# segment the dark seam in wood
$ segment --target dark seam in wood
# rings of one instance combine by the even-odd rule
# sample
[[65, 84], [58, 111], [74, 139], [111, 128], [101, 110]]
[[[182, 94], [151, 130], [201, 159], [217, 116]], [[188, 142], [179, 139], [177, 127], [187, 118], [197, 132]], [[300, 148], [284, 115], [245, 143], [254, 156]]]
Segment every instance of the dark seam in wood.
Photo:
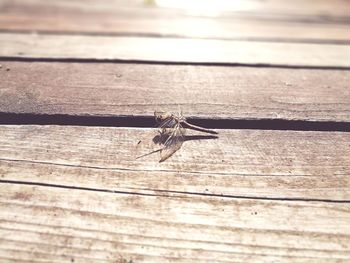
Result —
[[[89, 126], [112, 127], [125, 127], [148, 128], [155, 128], [154, 116], [124, 116], [123, 115], [111, 116], [95, 115], [97, 116], [85, 115], [51, 114], [12, 113], [0, 112], [0, 124], [7, 125], [68, 125]], [[293, 120], [279, 119], [240, 119], [218, 118], [214, 119], [204, 118], [186, 118], [190, 123], [207, 128], [214, 129], [245, 129], [268, 130], [282, 130], [305, 131], [331, 131], [350, 132], [350, 122], [324, 121]]]
[[0, 56], [0, 61], [28, 62], [51, 62], [74, 63], [121, 63], [125, 64], [166, 65], [193, 65], [197, 66], [230, 67], [243, 67], [266, 68], [275, 68], [298, 69], [306, 69], [329, 70], [350, 70], [350, 66], [323, 66], [301, 65], [292, 65], [268, 63], [246, 63], [224, 62], [205, 62], [175, 61], [147, 60], [125, 59], [111, 59], [79, 58], [58, 58], [36, 57], [28, 57], [6, 56]]
[[[117, 172], [125, 171], [137, 173], [142, 172], [165, 173], [174, 173], [179, 174], [180, 172], [178, 170], [174, 170], [168, 169], [169, 170], [161, 169], [155, 170], [139, 169], [135, 169], [115, 167], [107, 167], [83, 165], [79, 165], [60, 163], [49, 162], [32, 160], [0, 158], [0, 163], [1, 161], [8, 162], [19, 162], [32, 164], [57, 166], [84, 169], [98, 170], [109, 171], [113, 171]], [[216, 172], [194, 171], [181, 171], [181, 175], [182, 174], [194, 175], [217, 176], [245, 176], [268, 177], [282, 176], [289, 177], [320, 177], [316, 175], [304, 174], [288, 174], [290, 173], [282, 174], [275, 174], [277, 173], [269, 174], [264, 174], [260, 173], [258, 174], [238, 173], [234, 173], [226, 172], [228, 173], [214, 171]], [[348, 175], [346, 174], [340, 174], [339, 172], [338, 176]], [[139, 187], [134, 189], [140, 189]], [[147, 190], [146, 188], [141, 190]], [[316, 166], [319, 167], [319, 165]]]
[[[308, 199], [304, 198], [288, 198], [258, 197], [240, 196], [220, 194], [211, 194], [192, 192], [177, 191], [167, 190], [149, 189], [149, 191], [164, 193], [178, 194], [181, 196], [175, 196], [178, 198], [187, 197], [184, 195], [190, 195], [206, 197], [216, 197], [232, 199], [238, 199], [259, 200], [270, 201], [303, 202], [311, 202], [334, 203], [350, 203], [350, 200], [340, 200], [320, 199], [312, 198]], [[153, 196], [170, 197], [167, 195], [152, 194], [129, 192], [125, 191], [102, 189], [104, 188], [97, 188], [83, 187], [64, 185], [51, 184], [47, 183], [32, 182], [11, 180], [0, 180], [0, 183], [5, 184], [14, 184], [47, 187], [76, 190], [87, 191], [100, 192], [118, 194], [132, 195], [149, 196]]]

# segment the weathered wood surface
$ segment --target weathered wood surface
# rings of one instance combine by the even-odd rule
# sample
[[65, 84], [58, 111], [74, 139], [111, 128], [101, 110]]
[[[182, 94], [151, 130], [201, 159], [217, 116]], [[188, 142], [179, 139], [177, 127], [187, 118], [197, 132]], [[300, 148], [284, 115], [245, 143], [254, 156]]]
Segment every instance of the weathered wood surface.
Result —
[[[207, 16], [216, 18], [231, 17], [240, 17], [246, 19], [250, 19], [269, 20], [273, 19], [277, 22], [287, 18], [292, 18], [296, 21], [305, 22], [317, 19], [321, 23], [346, 21], [349, 17], [350, 8], [347, 0], [334, 0], [331, 2], [327, 0], [317, 0], [313, 1], [305, 0], [298, 0], [293, 2], [276, 0], [263, 1], [257, 0], [242, 1], [239, 3], [229, 3], [225, 7], [223, 1], [217, 3], [208, 1], [205, 3], [197, 3], [193, 1], [177, 3], [172, 3], [172, 1], [160, 1], [154, 5], [145, 3], [145, 1], [139, 0], [76, 0], [73, 2], [69, 0], [46, 1], [40, 0], [0, 0], [0, 11], [3, 13], [14, 13], [18, 12], [23, 13], [29, 12], [40, 13], [52, 12], [52, 15], [59, 14], [68, 15], [72, 13], [79, 15], [85, 13], [91, 14], [96, 13], [108, 15], [113, 14], [133, 19], [141, 17], [145, 17], [157, 19], [166, 17], [168, 18], [172, 16], [177, 18], [182, 16], [189, 17]], [[208, 10], [211, 6], [214, 10], [220, 10], [215, 15]]]
[[131, 194], [106, 193], [14, 184], [0, 184], [0, 250], [2, 258], [12, 260], [35, 260], [39, 262], [176, 262], [343, 262], [350, 261], [350, 204], [332, 204], [312, 202], [246, 200], [217, 197], [184, 196], [180, 197], [162, 196], [143, 196]]
[[219, 63], [255, 65], [259, 64], [322, 67], [350, 67], [350, 45], [288, 43], [268, 42], [234, 41], [203, 39], [195, 39], [136, 37], [83, 36], [71, 35], [46, 35], [1, 33], [0, 38], [1, 45], [0, 52], [0, 57], [10, 57], [48, 59], [72, 59], [115, 60], [139, 61], [177, 62], [192, 63]]
[[218, 139], [191, 136], [199, 133], [188, 133], [188, 139], [176, 154], [163, 163], [158, 163], [160, 155], [154, 154], [139, 159], [135, 158], [153, 150], [151, 141], [156, 131], [148, 129], [54, 126], [1, 126], [0, 128], [0, 150], [1, 180], [40, 183], [138, 193], [162, 193], [177, 192], [261, 198], [350, 201], [350, 134], [339, 132], [266, 131], [252, 130], [220, 130]]
[[[300, 5], [310, 4], [305, 2], [290, 6], [286, 2], [278, 9], [269, 9], [268, 6], [272, 1], [266, 2], [262, 5], [259, 1], [249, 1], [252, 10], [246, 10], [242, 12], [221, 13], [219, 19], [203, 17], [203, 12], [200, 17], [191, 15], [187, 12], [179, 10], [150, 7], [125, 1], [121, 3], [100, 1], [91, 2], [81, 1], [70, 2], [64, 1], [0, 1], [0, 30], [13, 31], [30, 31], [60, 33], [99, 34], [123, 34], [194, 37], [210, 38], [245, 39], [257, 40], [300, 41], [308, 42], [317, 41], [327, 42], [342, 41], [350, 41], [350, 26], [345, 22], [350, 20], [346, 11], [349, 5], [341, 1], [337, 5], [329, 2], [322, 5], [313, 4], [313, 9], [301, 9]], [[268, 9], [260, 13], [261, 8]]]
[[[134, 158], [153, 150], [151, 143], [155, 131], [151, 129], [29, 125], [0, 125], [0, 262], [11, 262], [167, 262], [350, 262], [350, 133], [341, 132], [245, 130], [219, 130], [219, 138], [200, 137], [190, 131], [182, 148], [164, 163], [159, 163], [158, 153], [138, 159]], [[217, 119], [261, 120], [272, 119], [350, 123], [349, 67], [350, 63], [349, 28], [350, 5], [345, 0], [291, 1], [245, 1], [249, 7], [222, 12], [219, 18], [211, 19], [212, 13], [189, 14], [187, 10], [146, 7], [139, 1], [106, 0], [14, 1], [0, 0], [0, 109], [1, 117], [42, 115], [58, 118], [65, 116], [92, 116], [96, 119], [103, 116], [149, 116], [157, 107], [176, 112], [179, 105], [186, 116]], [[164, 65], [115, 63], [121, 60], [159, 62]], [[173, 65], [177, 62], [192, 63], [197, 65]], [[40, 32], [45, 34], [37, 35], [27, 32]], [[275, 67], [255, 67], [268, 64]], [[250, 67], [237, 67], [239, 63]]]
[[142, 18], [131, 21], [127, 18], [119, 18], [112, 15], [107, 23], [100, 24], [103, 15], [93, 17], [89, 14], [78, 16], [75, 15], [58, 17], [51, 14], [39, 14], [25, 13], [21, 15], [0, 14], [0, 30], [11, 31], [30, 32], [55, 33], [60, 34], [65, 33], [106, 35], [111, 34], [115, 34], [161, 36], [165, 37], [170, 36], [204, 38], [214, 38], [271, 41], [291, 41], [330, 43], [345, 43], [350, 42], [350, 27], [346, 25], [330, 24], [311, 24], [306, 26], [302, 26], [297, 23], [287, 24], [277, 24], [273, 21], [260, 22], [254, 21], [245, 21], [229, 19], [221, 19], [219, 22], [212, 19], [204, 18], [196, 18], [156, 19], [158, 20]]
[[350, 121], [350, 94], [349, 89], [350, 71], [267, 68], [188, 66], [171, 65], [173, 66], [155, 65], [95, 63], [70, 63], [18, 62], [0, 61], [1, 66], [0, 73], [0, 112], [13, 113], [56, 114], [105, 116], [116, 116], [127, 115], [131, 116], [152, 115], [154, 110], [158, 108], [178, 112], [178, 105], [186, 116], [209, 118], [309, 120], [314, 121]]

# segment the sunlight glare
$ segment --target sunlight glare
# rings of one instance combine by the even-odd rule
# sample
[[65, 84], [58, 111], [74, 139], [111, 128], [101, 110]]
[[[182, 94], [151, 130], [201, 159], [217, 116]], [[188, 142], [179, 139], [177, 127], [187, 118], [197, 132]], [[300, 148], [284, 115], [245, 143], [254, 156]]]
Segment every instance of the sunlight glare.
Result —
[[156, 0], [156, 5], [160, 7], [168, 8], [181, 9], [185, 10], [188, 14], [192, 15], [201, 16], [216, 16], [220, 15], [223, 11], [243, 11], [248, 10], [252, 8], [252, 2], [244, 0]]

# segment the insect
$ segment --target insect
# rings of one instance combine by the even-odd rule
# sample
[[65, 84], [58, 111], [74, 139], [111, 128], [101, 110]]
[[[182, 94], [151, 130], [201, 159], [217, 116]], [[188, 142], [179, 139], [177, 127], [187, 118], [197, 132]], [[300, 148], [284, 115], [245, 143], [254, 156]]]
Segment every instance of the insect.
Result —
[[159, 163], [164, 161], [173, 155], [176, 151], [180, 149], [185, 139], [186, 128], [206, 133], [213, 134], [217, 134], [216, 131], [193, 125], [187, 122], [186, 118], [181, 114], [177, 115], [166, 112], [158, 111], [154, 112], [155, 119], [158, 125], [158, 135], [152, 140], [157, 144], [161, 147], [160, 148], [147, 154], [137, 157], [138, 158], [157, 152], [160, 152], [161, 159], [160, 157]]

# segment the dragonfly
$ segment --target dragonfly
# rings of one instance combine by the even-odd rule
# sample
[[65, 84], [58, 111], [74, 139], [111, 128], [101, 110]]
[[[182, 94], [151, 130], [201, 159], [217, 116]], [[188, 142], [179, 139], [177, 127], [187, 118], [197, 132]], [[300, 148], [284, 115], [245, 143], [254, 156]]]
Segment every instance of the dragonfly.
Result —
[[160, 111], [155, 111], [154, 114], [155, 119], [158, 125], [158, 135], [153, 139], [154, 143], [160, 145], [160, 148], [156, 150], [138, 157], [136, 158], [140, 158], [145, 156], [156, 152], [160, 152], [160, 158], [159, 162], [163, 162], [170, 157], [177, 151], [180, 149], [185, 139], [186, 128], [210, 134], [218, 134], [216, 131], [198, 126], [188, 123], [185, 117], [181, 113], [177, 115], [168, 112]]

